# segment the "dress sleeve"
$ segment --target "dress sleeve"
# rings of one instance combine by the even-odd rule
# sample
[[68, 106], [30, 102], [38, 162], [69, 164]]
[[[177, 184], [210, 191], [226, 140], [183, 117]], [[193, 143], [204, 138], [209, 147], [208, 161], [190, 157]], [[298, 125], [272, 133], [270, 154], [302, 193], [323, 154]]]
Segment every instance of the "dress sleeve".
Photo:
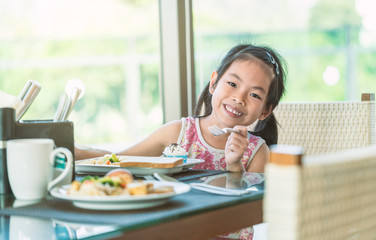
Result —
[[180, 144], [185, 134], [186, 127], [187, 123], [186, 118], [182, 117], [184, 118], [181, 118], [182, 124], [181, 130], [178, 138], [177, 143], [177, 144], [181, 145]]
[[261, 146], [261, 145], [265, 143], [266, 144], [265, 140], [260, 137], [258, 137], [259, 139], [257, 143], [252, 151], [252, 153], [248, 160], [248, 161], [245, 167], [247, 168], [245, 169], [247, 169], [256, 153]]

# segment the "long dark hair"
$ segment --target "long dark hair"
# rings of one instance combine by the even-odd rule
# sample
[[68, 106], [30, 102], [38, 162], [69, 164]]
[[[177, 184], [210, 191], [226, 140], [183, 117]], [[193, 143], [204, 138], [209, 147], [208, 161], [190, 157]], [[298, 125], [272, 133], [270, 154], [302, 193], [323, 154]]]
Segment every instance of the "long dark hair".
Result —
[[[273, 78], [269, 89], [265, 107], [268, 109], [274, 110], [278, 104], [285, 91], [284, 83], [286, 74], [284, 65], [285, 65], [284, 59], [275, 51], [269, 47], [265, 46], [257, 46], [249, 44], [241, 44], [232, 48], [223, 59], [217, 71], [217, 78], [214, 84], [215, 86], [233, 62], [240, 60], [252, 60], [256, 58], [260, 60], [265, 64], [273, 69]], [[278, 143], [278, 135], [277, 120], [272, 112], [268, 117], [263, 120], [259, 120], [251, 133], [255, 135], [263, 138], [268, 146]], [[212, 103], [211, 105], [212, 96], [209, 91], [210, 83], [208, 83], [203, 90], [199, 98], [196, 106], [194, 110], [194, 116], [199, 117], [204, 117], [210, 115], [212, 111]]]

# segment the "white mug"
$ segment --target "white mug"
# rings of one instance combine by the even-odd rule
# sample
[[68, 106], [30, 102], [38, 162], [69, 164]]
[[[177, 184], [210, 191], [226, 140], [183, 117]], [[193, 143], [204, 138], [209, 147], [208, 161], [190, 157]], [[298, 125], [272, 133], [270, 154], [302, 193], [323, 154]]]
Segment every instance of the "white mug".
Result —
[[[40, 138], [35, 138], [31, 139], [16, 139], [7, 141], [7, 168], [10, 186], [13, 193], [16, 198], [22, 200], [32, 200], [45, 198], [47, 195], [49, 190], [65, 178], [71, 170], [73, 159], [72, 153], [67, 149], [62, 147], [54, 149], [54, 142], [52, 139]], [[67, 163], [64, 170], [62, 172], [57, 178], [53, 179], [53, 171], [56, 154], [63, 153], [67, 159]]]
[[[54, 164], [53, 173], [53, 174], [52, 178], [54, 179], [58, 177], [65, 169], [67, 164], [65, 155], [58, 153], [56, 156]], [[68, 174], [55, 185], [56, 186], [61, 186], [70, 184], [72, 182], [73, 174], [73, 167], [72, 165], [69, 169]]]

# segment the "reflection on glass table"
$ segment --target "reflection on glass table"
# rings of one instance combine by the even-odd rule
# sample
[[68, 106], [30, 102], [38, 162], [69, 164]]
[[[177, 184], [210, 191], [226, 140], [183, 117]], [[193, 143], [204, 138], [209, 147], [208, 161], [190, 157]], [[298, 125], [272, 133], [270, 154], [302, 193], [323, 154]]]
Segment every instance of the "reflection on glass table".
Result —
[[[21, 216], [14, 215], [10, 216], [0, 216], [0, 224], [1, 228], [0, 235], [0, 239], [31, 239], [29, 240], [38, 239], [81, 239], [99, 235], [102, 234], [116, 231], [119, 227], [107, 225], [100, 225], [76, 223], [70, 223], [54, 219], [32, 217], [30, 216]], [[39, 201], [28, 201], [13, 199], [13, 197], [1, 196], [1, 207], [8, 207], [12, 206], [15, 208], [26, 206], [37, 203]]]
[[244, 172], [246, 173], [233, 172], [229, 172], [227, 173], [205, 177], [200, 178], [201, 182], [210, 185], [223, 188], [230, 189], [238, 189], [236, 190], [251, 188], [249, 187], [256, 186], [257, 188], [257, 185], [262, 184], [264, 180], [264, 174], [262, 173], [252, 173]]
[[190, 183], [190, 186], [195, 189], [221, 195], [238, 196], [248, 194], [252, 192], [263, 191], [263, 183], [264, 179], [263, 174], [253, 173], [226, 173], [220, 175], [200, 178], [201, 182]]

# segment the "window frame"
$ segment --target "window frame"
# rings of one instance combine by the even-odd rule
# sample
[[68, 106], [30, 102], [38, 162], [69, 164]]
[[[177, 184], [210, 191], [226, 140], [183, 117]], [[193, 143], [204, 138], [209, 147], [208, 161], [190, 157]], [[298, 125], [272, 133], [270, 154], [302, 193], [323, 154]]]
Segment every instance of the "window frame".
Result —
[[192, 0], [159, 0], [160, 22], [160, 37], [161, 61], [160, 80], [163, 115], [163, 122], [165, 123], [185, 116], [192, 115], [196, 100], [194, 65], [194, 46], [193, 37], [192, 14]]

